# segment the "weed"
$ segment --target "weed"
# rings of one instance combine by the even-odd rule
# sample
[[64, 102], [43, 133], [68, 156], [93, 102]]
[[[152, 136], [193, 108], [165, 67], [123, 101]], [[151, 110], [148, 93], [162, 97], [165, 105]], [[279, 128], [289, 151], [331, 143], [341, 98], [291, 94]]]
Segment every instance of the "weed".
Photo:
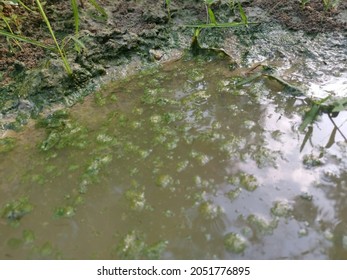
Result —
[[324, 6], [324, 10], [326, 11], [336, 8], [340, 1], [341, 0], [322, 0], [323, 6]]
[[[44, 21], [54, 42], [55, 46], [45, 44], [31, 38], [16, 34], [11, 27], [11, 24], [15, 25], [18, 32], [20, 33], [20, 21], [18, 15], [15, 13], [11, 13], [9, 16], [4, 14], [2, 8], [0, 11], [0, 18], [3, 24], [2, 25], [0, 21], [0, 34], [6, 37], [10, 45], [9, 39], [13, 41], [20, 49], [21, 47], [18, 41], [20, 41], [34, 45], [57, 52], [60, 56], [66, 71], [69, 76], [72, 76], [73, 71], [72, 70], [65, 53], [65, 49], [68, 43], [72, 41], [74, 42], [76, 51], [80, 52], [82, 48], [85, 48], [84, 44], [79, 38], [78, 32], [80, 24], [77, 0], [71, 0], [71, 8], [73, 13], [75, 30], [75, 35], [68, 35], [59, 43], [56, 37], [50, 22], [45, 12], [43, 7], [44, 3], [39, 0], [35, 0], [39, 13]], [[104, 9], [94, 0], [88, 0], [89, 3], [103, 16], [107, 18], [107, 15]], [[25, 10], [33, 14], [38, 13], [27, 6], [21, 1], [17, 0], [13, 5], [17, 3], [22, 6]], [[6, 28], [8, 31], [3, 30]]]
[[165, 1], [164, 5], [167, 11], [167, 13], [169, 21], [171, 20], [171, 12], [170, 10], [171, 0], [165, 0]]
[[41, 15], [45, 22], [54, 41], [58, 52], [61, 57], [62, 61], [63, 61], [64, 67], [68, 75], [71, 76], [72, 74], [72, 70], [70, 66], [66, 56], [64, 52], [60, 46], [57, 40], [53, 30], [51, 26], [50, 22], [45, 13], [41, 3], [40, 0], [35, 0], [39, 9]]
[[306, 5], [307, 4], [312, 0], [299, 0], [300, 6], [301, 4], [301, 9], [304, 9]]

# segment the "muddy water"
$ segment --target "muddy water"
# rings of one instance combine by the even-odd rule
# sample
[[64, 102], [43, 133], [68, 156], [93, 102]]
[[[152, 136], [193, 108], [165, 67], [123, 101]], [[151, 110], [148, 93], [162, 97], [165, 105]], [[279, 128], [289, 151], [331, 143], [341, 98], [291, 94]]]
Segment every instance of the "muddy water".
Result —
[[235, 89], [236, 78], [225, 61], [216, 59], [210, 60], [183, 60], [144, 72], [103, 89], [94, 96], [68, 111], [58, 111], [2, 143], [0, 167], [0, 259], [56, 259], [126, 259], [153, 258], [172, 259], [347, 259], [347, 144], [344, 138], [347, 134], [347, 112], [340, 112], [334, 119], [324, 114], [311, 126], [301, 133], [298, 129], [304, 112], [308, 107], [305, 98], [293, 96], [279, 84], [262, 79]]

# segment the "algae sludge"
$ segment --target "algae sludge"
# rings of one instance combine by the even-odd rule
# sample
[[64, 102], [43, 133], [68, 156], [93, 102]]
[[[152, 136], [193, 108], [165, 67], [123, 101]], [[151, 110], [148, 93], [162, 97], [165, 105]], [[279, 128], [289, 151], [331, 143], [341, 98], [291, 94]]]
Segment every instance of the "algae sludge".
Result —
[[[308, 107], [304, 98], [290, 95], [281, 84], [268, 83], [267, 79], [259, 79], [235, 88], [241, 78], [231, 74], [226, 60], [197, 58], [189, 60], [185, 59], [147, 70], [110, 85], [69, 110], [61, 110], [41, 119], [35, 124], [17, 135], [1, 140], [0, 183], [0, 259], [26, 258], [67, 259], [144, 259], [244, 259], [331, 259], [347, 257], [347, 217], [346, 213], [347, 175], [347, 144], [328, 116], [323, 114], [308, 128], [311, 132], [297, 130]], [[342, 132], [347, 133], [346, 112], [342, 111], [333, 120]]]

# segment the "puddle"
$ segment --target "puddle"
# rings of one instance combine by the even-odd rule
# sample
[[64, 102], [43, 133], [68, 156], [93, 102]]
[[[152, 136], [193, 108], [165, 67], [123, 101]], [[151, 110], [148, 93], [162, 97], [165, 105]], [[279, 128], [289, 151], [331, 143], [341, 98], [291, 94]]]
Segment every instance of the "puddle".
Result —
[[226, 61], [217, 60], [180, 61], [149, 70], [111, 85], [68, 111], [60, 111], [8, 140], [0, 151], [0, 205], [1, 209], [0, 232], [0, 259], [40, 258], [57, 259], [161, 258], [165, 259], [347, 259], [347, 145], [342, 134], [347, 135], [347, 112], [341, 112], [333, 118], [323, 115], [303, 133], [298, 130], [306, 104], [304, 99], [294, 97], [280, 87], [261, 79], [235, 90], [236, 78], [231, 75]]

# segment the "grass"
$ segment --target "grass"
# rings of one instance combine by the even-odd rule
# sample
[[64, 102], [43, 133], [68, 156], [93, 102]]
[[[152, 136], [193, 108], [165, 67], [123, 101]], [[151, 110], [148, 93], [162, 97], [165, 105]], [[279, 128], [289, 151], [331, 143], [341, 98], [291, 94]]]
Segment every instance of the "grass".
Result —
[[[253, 22], [249, 22], [245, 12], [240, 2], [238, 0], [238, 9], [240, 14], [241, 20], [240, 22], [228, 22], [218, 23], [214, 13], [211, 7], [217, 0], [204, 0], [207, 16], [206, 23], [192, 24], [186, 25], [186, 27], [190, 27], [195, 28], [193, 39], [191, 44], [191, 48], [193, 53], [197, 54], [201, 48], [198, 39], [202, 29], [219, 28], [231, 28], [243, 26], [247, 26], [250, 24], [258, 24]], [[230, 5], [235, 5], [234, 1], [230, 1]]]
[[60, 46], [57, 40], [53, 30], [50, 23], [49, 19], [48, 19], [40, 1], [41, 0], [35, 0], [39, 9], [40, 13], [48, 28], [52, 38], [54, 40], [56, 47], [57, 50], [61, 58], [64, 65], [64, 67], [68, 75], [71, 76], [72, 74], [73, 73], [67, 58], [64, 52]]
[[[36, 5], [41, 16], [47, 27], [51, 37], [54, 42], [54, 46], [46, 44], [25, 36], [19, 35], [14, 32], [11, 27], [10, 22], [16, 26], [18, 31], [20, 30], [19, 25], [17, 18], [18, 17], [15, 13], [11, 14], [11, 19], [5, 16], [1, 10], [0, 13], [0, 18], [4, 24], [0, 23], [0, 27], [3, 27], [0, 31], [0, 35], [5, 36], [9, 42], [11, 39], [21, 49], [20, 41], [27, 43], [53, 51], [58, 53], [64, 66], [65, 72], [70, 76], [74, 75], [72, 69], [68, 61], [66, 54], [64, 50], [69, 42], [73, 41], [75, 45], [75, 49], [78, 53], [85, 47], [83, 43], [79, 38], [80, 19], [79, 12], [78, 4], [77, 0], [71, 0], [71, 9], [73, 13], [74, 22], [74, 26], [75, 30], [74, 35], [69, 35], [62, 39], [63, 40], [59, 43], [54, 31], [44, 9], [44, 3], [39, 0], [35, 0]], [[94, 0], [87, 0], [102, 16], [107, 18], [107, 14], [105, 10]], [[30, 14], [37, 13], [33, 9], [29, 7], [19, 0], [16, 1]], [[5, 32], [5, 28], [9, 30]]]
[[165, 8], [166, 8], [169, 21], [171, 20], [171, 12], [170, 10], [171, 0], [165, 0]]

